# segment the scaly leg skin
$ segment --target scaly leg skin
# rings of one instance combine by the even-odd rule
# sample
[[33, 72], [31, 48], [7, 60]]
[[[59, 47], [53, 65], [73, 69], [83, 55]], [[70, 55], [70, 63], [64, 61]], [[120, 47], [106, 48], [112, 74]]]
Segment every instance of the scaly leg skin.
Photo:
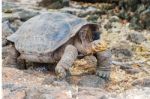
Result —
[[6, 57], [4, 61], [4, 65], [10, 67], [17, 67], [17, 57], [19, 56], [19, 52], [16, 50], [14, 45], [10, 45], [9, 52], [7, 53], [9, 53], [7, 57]]
[[64, 53], [57, 65], [55, 69], [56, 74], [59, 80], [60, 79], [61, 80], [65, 78], [67, 74], [66, 73], [66, 72], [69, 68], [70, 67], [74, 64], [73, 63], [77, 57], [78, 53], [77, 49], [73, 46], [72, 45], [68, 45], [65, 49]]
[[101, 52], [97, 52], [96, 54], [98, 65], [97, 66], [96, 75], [98, 75], [100, 77], [106, 79], [104, 80], [109, 80], [110, 78], [111, 67], [112, 63], [111, 54], [110, 50], [108, 50]]

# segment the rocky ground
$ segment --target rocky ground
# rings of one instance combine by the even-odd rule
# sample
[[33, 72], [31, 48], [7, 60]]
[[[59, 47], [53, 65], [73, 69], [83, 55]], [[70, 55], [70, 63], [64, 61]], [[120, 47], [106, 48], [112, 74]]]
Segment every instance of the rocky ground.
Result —
[[44, 12], [55, 11], [59, 11], [73, 14], [77, 16], [85, 18], [90, 21], [95, 22], [99, 25], [101, 32], [101, 39], [105, 40], [108, 44], [109, 48], [112, 53], [113, 63], [111, 75], [111, 79], [106, 85], [104, 80], [99, 78], [94, 75], [95, 71], [95, 59], [91, 56], [80, 60], [76, 60], [73, 66], [70, 70], [72, 76], [67, 77], [66, 81], [57, 81], [53, 69], [49, 69], [47, 65], [43, 64], [34, 67], [29, 65], [30, 69], [24, 70], [3, 66], [2, 74], [3, 92], [3, 98], [6, 99], [85, 99], [83, 98], [92, 99], [150, 99], [150, 33], [149, 29], [150, 17], [149, 13], [150, 9], [149, 5], [141, 4], [136, 11], [129, 12], [127, 13], [128, 10], [121, 10], [116, 6], [112, 5], [112, 3], [93, 3], [73, 2], [72, 0], [69, 7], [66, 3], [62, 3], [65, 5], [57, 6], [61, 4], [56, 3], [57, 7], [53, 4], [54, 9], [47, 7], [49, 6], [44, 7], [45, 1], [42, 3], [40, 0], [40, 8], [39, 3], [26, 0], [15, 0], [11, 2], [13, 0], [4, 0], [2, 6], [2, 10], [3, 14], [2, 19], [2, 46], [3, 64], [5, 59], [9, 53], [10, 44], [6, 39], [6, 37], [14, 33], [19, 27], [22, 23], [26, 21], [30, 18]]

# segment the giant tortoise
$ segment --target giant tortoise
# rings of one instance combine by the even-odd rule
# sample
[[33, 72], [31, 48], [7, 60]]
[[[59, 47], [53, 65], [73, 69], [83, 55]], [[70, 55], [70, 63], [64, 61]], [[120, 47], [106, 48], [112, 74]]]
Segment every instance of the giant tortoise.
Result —
[[88, 22], [84, 19], [80, 18], [77, 17], [67, 13], [55, 12], [50, 12], [46, 13], [43, 13], [34, 17], [23, 23], [23, 24], [15, 33], [8, 37], [7, 36], [7, 40], [11, 42], [12, 46], [11, 50], [13, 51], [11, 53], [6, 60], [6, 65], [11, 65], [16, 66], [17, 64], [17, 60], [18, 58], [23, 60], [40, 63], [57, 63], [55, 70], [57, 77], [62, 79], [65, 78], [67, 73], [70, 66], [72, 66], [74, 61], [79, 57], [87, 55], [95, 55], [98, 61], [97, 71], [96, 73], [99, 77], [108, 78], [109, 78], [110, 73], [111, 57], [110, 53], [107, 49], [106, 44], [101, 41], [100, 39], [98, 26], [99, 25]]

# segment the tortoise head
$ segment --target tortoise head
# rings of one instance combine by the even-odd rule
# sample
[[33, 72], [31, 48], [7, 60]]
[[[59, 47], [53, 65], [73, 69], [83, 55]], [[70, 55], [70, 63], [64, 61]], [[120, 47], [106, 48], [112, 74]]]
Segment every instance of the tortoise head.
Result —
[[84, 26], [80, 29], [79, 34], [79, 36], [82, 42], [83, 41], [84, 42], [85, 41], [89, 42], [88, 43], [93, 41], [96, 40], [100, 39], [100, 31], [99, 31], [97, 26], [93, 24], [88, 24]]
[[[103, 45], [107, 45], [102, 43], [101, 43], [100, 38], [100, 33], [98, 27], [93, 24], [89, 24], [84, 26], [83, 26], [79, 32], [79, 34], [78, 34], [82, 45], [85, 50], [89, 52], [86, 53], [92, 53], [100, 51], [104, 51], [105, 48], [106, 50], [106, 46]], [[99, 41], [100, 43], [96, 44], [96, 45], [92, 43], [96, 41]]]

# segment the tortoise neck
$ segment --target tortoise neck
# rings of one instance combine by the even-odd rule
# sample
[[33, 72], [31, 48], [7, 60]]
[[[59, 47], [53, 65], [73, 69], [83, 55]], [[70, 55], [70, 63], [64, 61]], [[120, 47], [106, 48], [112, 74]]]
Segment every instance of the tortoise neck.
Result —
[[83, 27], [79, 32], [76, 38], [75, 43], [77, 44], [75, 44], [80, 53], [85, 54], [89, 53], [91, 46], [91, 42], [93, 41], [92, 38], [92, 32], [90, 28], [88, 27]]

